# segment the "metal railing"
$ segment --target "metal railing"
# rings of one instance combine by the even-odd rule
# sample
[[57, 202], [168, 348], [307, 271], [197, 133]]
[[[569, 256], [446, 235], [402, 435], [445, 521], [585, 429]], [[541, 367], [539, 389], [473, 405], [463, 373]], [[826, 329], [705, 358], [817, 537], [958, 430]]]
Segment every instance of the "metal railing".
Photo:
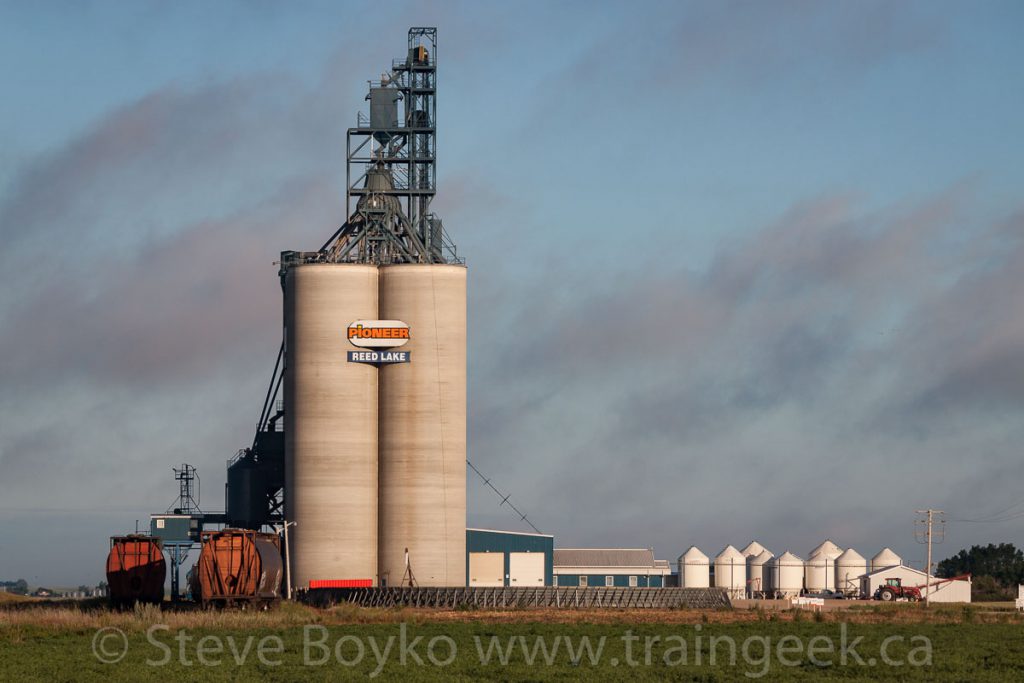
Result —
[[[416, 129], [433, 128], [433, 122], [428, 120], [417, 122], [422, 125], [412, 126], [408, 126], [407, 122], [396, 119], [391, 122], [389, 129], [406, 129], [404, 128]], [[355, 127], [358, 129], [374, 129], [370, 124], [370, 115], [361, 111], [357, 111], [357, 122]]]
[[[394, 58], [392, 61], [392, 71], [404, 70], [408, 70], [410, 67], [408, 58], [403, 59], [401, 58]], [[412, 66], [421, 67], [436, 67], [436, 59], [432, 56], [428, 56], [427, 62], [415, 62]]]
[[498, 587], [492, 588], [468, 587], [430, 588], [377, 587], [369, 588], [311, 589], [300, 593], [299, 600], [322, 608], [343, 602], [368, 607], [408, 607], [441, 608], [475, 607], [480, 608], [544, 608], [577, 609], [607, 608], [614, 609], [666, 609], [679, 608], [710, 609], [731, 607], [730, 598], [724, 590], [712, 588], [658, 588], [546, 587], [528, 588]]

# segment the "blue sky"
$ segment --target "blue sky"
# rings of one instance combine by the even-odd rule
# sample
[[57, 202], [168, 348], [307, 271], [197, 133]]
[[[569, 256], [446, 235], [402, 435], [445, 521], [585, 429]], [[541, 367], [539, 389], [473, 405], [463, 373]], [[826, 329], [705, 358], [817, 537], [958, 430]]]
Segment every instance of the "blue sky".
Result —
[[[887, 544], [912, 561], [924, 556], [909, 532], [914, 508], [941, 507], [970, 520], [1018, 502], [1024, 403], [1024, 177], [1022, 5], [1016, 2], [859, 2], [430, 3], [254, 2], [0, 2], [0, 207], [2, 237], [0, 451], [0, 577], [51, 583], [99, 580], [108, 536], [167, 506], [175, 496], [170, 466], [185, 461], [199, 466], [207, 506], [219, 508], [225, 460], [249, 439], [278, 343], [280, 294], [272, 264], [281, 250], [315, 248], [343, 220], [344, 132], [363, 103], [365, 85], [401, 53], [409, 25], [439, 26], [439, 193], [435, 205], [470, 266], [470, 449], [473, 460], [561, 545], [650, 546], [670, 560], [694, 543], [709, 553], [756, 538], [774, 551], [804, 554], [827, 536], [868, 556]], [[948, 551], [986, 541], [1024, 542], [1017, 520], [999, 524], [952, 523]], [[512, 528], [517, 524], [470, 478], [470, 524]]]

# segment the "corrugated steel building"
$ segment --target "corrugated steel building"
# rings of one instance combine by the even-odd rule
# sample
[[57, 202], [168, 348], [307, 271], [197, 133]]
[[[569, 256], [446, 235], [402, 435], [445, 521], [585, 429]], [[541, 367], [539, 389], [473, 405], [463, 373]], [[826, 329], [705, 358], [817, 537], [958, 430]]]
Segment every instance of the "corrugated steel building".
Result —
[[652, 549], [554, 549], [554, 574], [557, 586], [602, 587], [664, 587], [667, 576], [671, 575], [671, 569], [667, 560], [656, 560]]
[[540, 587], [552, 585], [554, 543], [552, 535], [470, 528], [466, 530], [467, 564], [467, 585], [471, 587]]
[[922, 587], [927, 583], [933, 584], [929, 592], [929, 602], [971, 603], [971, 580], [965, 580], [947, 581], [936, 586], [935, 582], [942, 580], [933, 576], [929, 582], [926, 572], [903, 565], [896, 565], [875, 570], [860, 577], [862, 597], [871, 597], [878, 588], [886, 583], [886, 579], [899, 578], [904, 586], [921, 586], [922, 596], [926, 590]]
[[198, 541], [200, 531], [199, 520], [190, 514], [152, 514], [150, 518], [150, 535], [163, 541], [182, 542], [191, 540]]

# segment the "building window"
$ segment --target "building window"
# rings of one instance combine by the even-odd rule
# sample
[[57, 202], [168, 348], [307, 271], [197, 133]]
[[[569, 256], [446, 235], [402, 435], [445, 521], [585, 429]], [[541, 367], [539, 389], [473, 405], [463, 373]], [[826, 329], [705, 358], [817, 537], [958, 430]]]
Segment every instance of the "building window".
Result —
[[614, 585], [614, 576], [606, 576], [605, 579], [605, 586], [608, 587], [613, 587]]
[[629, 576], [629, 584], [627, 584], [631, 587], [637, 587], [638, 585], [638, 577], [636, 576]]
[[579, 586], [582, 587], [587, 587], [588, 585], [588, 577], [586, 576], [581, 575], [579, 578]]

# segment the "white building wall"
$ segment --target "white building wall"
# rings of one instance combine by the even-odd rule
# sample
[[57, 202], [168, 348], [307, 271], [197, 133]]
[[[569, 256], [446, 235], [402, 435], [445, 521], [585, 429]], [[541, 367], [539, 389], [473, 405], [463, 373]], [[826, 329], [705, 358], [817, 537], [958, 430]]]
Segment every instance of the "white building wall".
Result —
[[[877, 589], [886, 583], [888, 578], [900, 578], [904, 586], [922, 586], [927, 582], [926, 573], [906, 566], [899, 565], [882, 569], [872, 573], [864, 575], [861, 579], [862, 593], [868, 597], [872, 597]], [[930, 589], [929, 598], [931, 602], [960, 602], [967, 603], [971, 602], [971, 582], [967, 580], [957, 580], [943, 583]], [[931, 583], [939, 580], [933, 577]], [[925, 593], [922, 587], [922, 595]]]

